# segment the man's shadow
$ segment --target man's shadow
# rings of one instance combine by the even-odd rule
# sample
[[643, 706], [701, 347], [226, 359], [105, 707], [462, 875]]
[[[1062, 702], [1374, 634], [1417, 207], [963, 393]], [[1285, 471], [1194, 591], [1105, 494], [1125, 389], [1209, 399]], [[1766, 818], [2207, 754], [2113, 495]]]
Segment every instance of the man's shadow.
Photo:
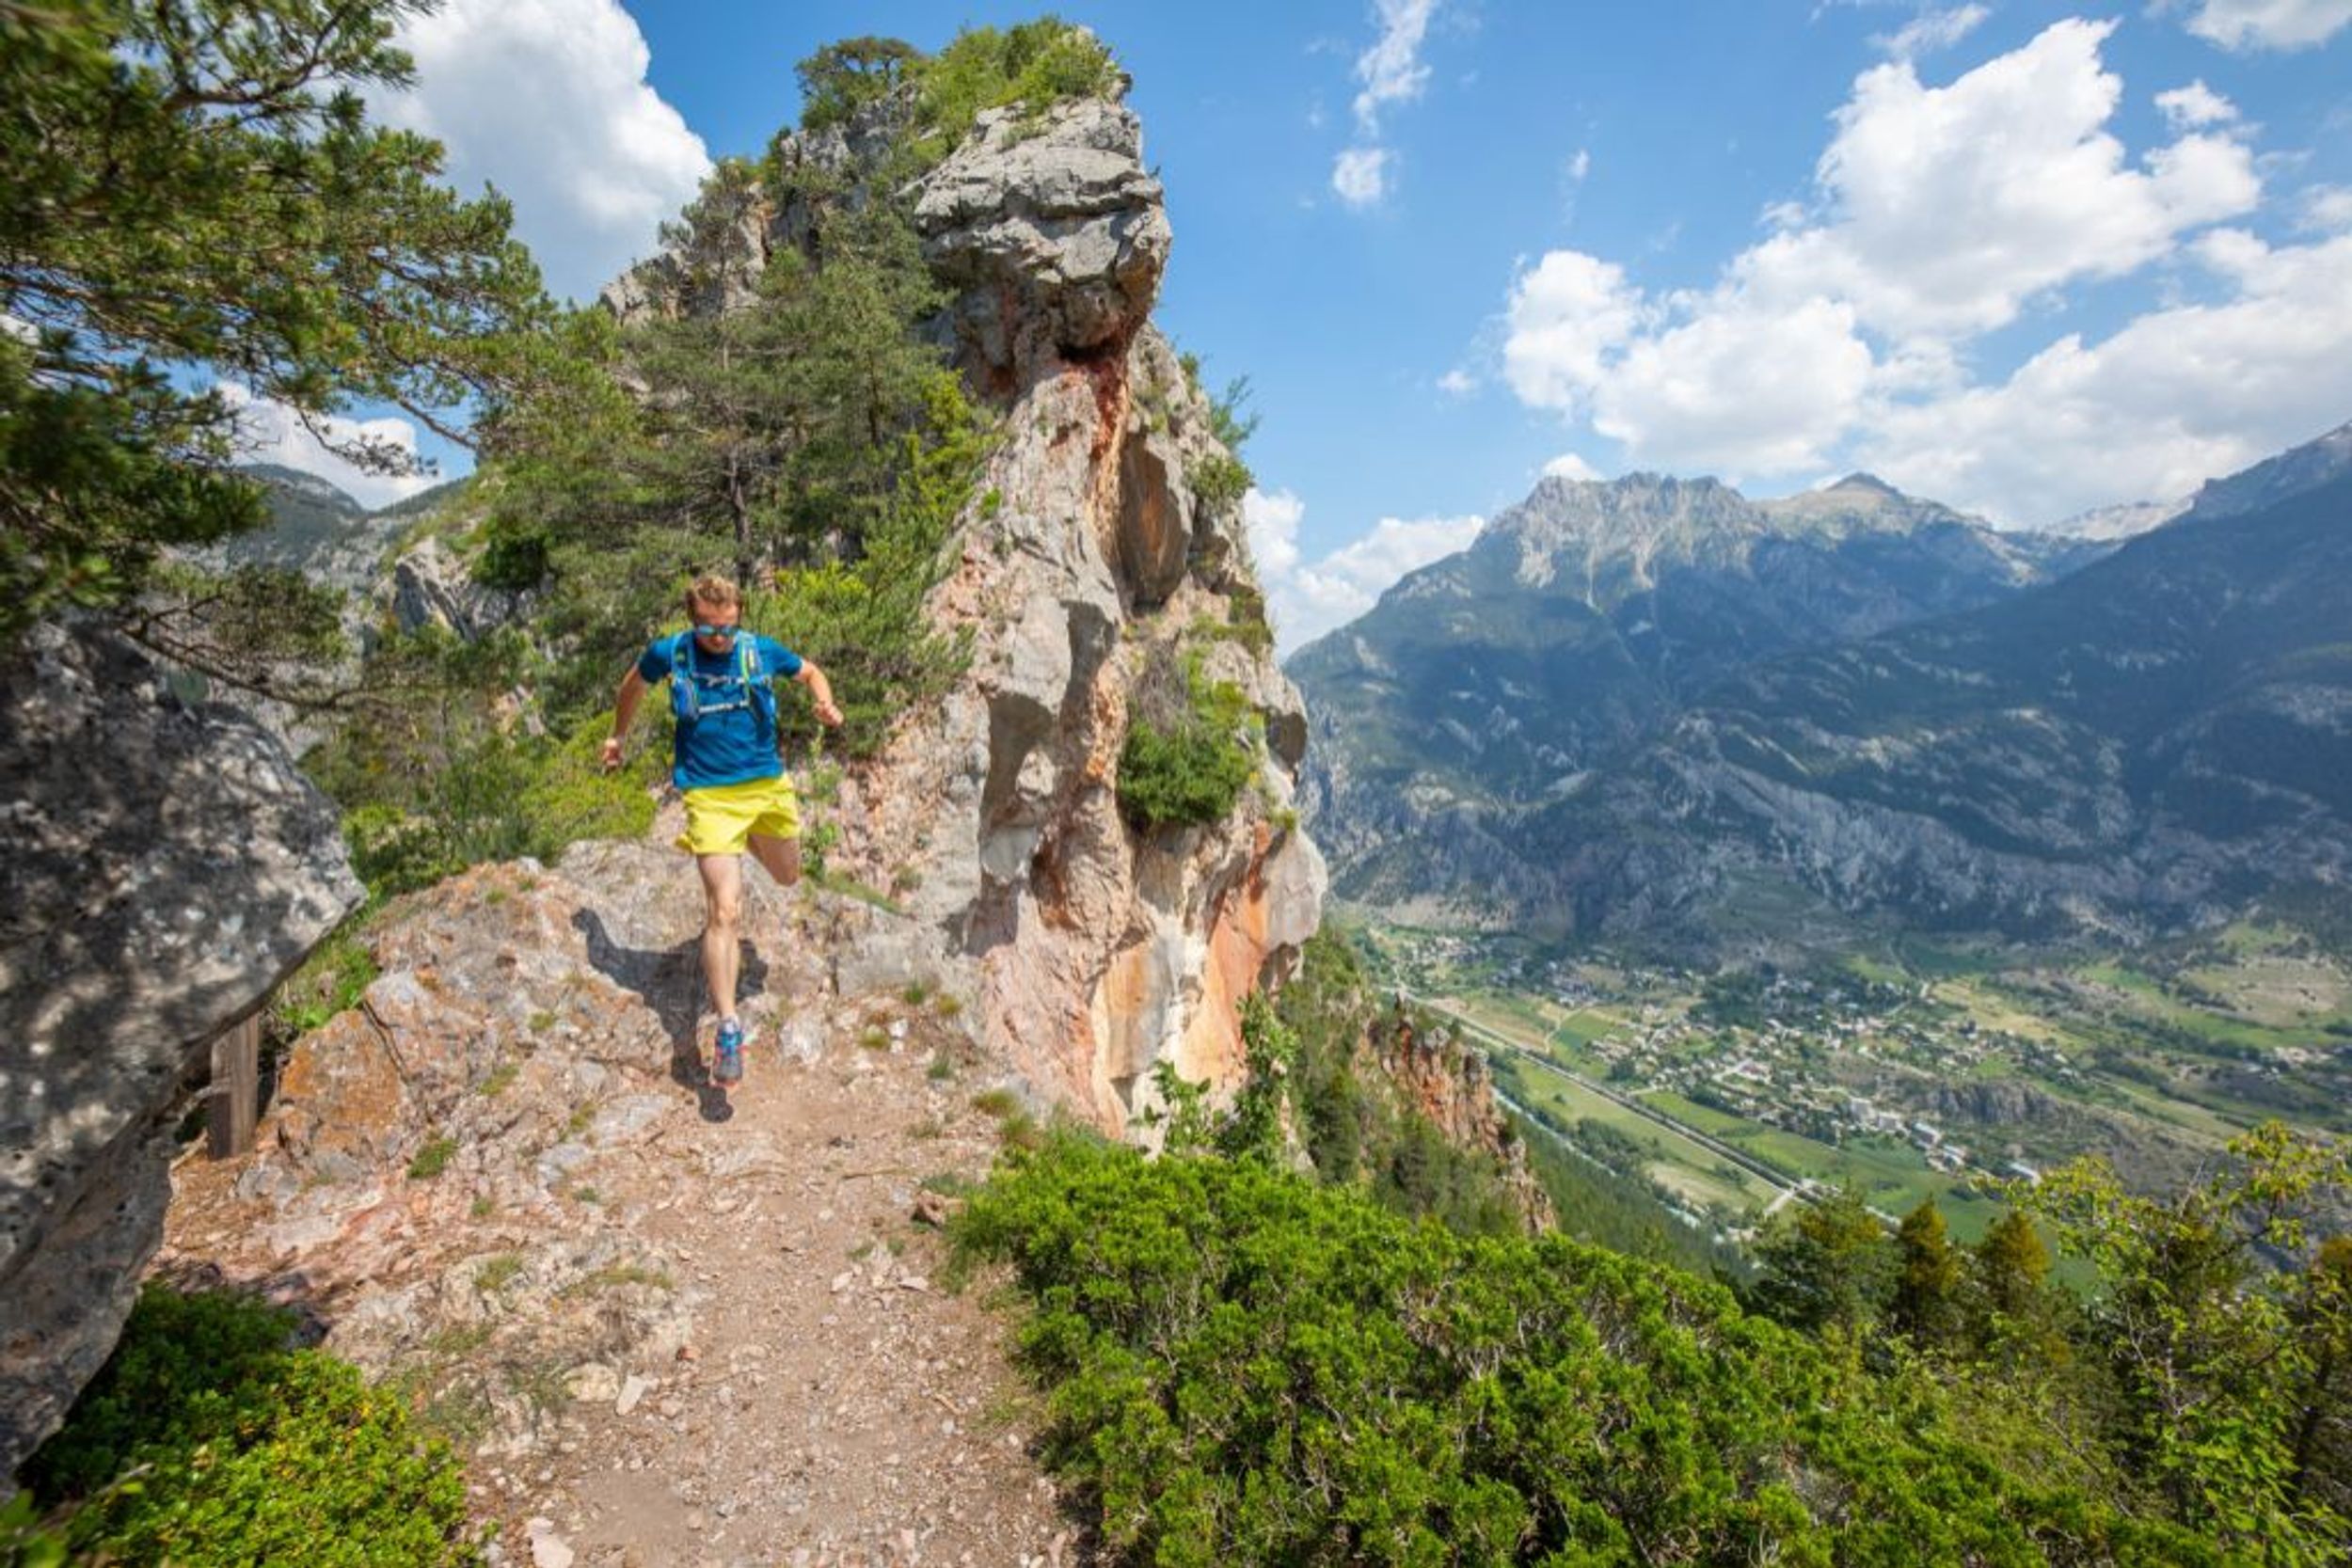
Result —
[[[580, 909], [571, 922], [583, 936], [590, 965], [615, 984], [643, 996], [672, 1041], [671, 1079], [694, 1095], [704, 1120], [723, 1123], [733, 1116], [733, 1107], [727, 1092], [712, 1082], [697, 1038], [705, 995], [700, 934], [666, 949], [631, 948], [616, 943], [596, 911]], [[747, 1001], [764, 994], [769, 967], [747, 938], [739, 942], [739, 1012]]]

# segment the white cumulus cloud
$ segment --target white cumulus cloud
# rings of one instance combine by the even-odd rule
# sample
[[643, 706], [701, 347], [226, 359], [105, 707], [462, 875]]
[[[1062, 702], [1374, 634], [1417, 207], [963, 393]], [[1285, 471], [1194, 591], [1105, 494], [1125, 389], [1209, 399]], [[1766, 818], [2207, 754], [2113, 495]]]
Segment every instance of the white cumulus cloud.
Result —
[[2177, 129], [2192, 129], [2234, 121], [2239, 117], [2236, 108], [2227, 98], [2214, 91], [2200, 78], [2182, 87], [2157, 93], [2154, 101], [2169, 125]]
[[[272, 399], [259, 398], [239, 383], [223, 382], [216, 388], [225, 403], [236, 411], [235, 446], [239, 462], [274, 464], [326, 479], [372, 510], [413, 495], [440, 482], [437, 475], [418, 473], [386, 474], [365, 471], [319, 440], [292, 408]], [[395, 417], [361, 420], [329, 417], [316, 422], [328, 440], [338, 446], [364, 444], [394, 450], [413, 467], [418, 451], [418, 432], [411, 420]]]
[[1482, 516], [1380, 519], [1367, 534], [1310, 562], [1305, 559], [1296, 536], [1306, 510], [1303, 499], [1289, 490], [1262, 491], [1254, 488], [1244, 497], [1244, 518], [1260, 581], [1266, 594], [1279, 651], [1284, 655], [1362, 614], [1376, 603], [1380, 594], [1408, 573], [1469, 546], [1485, 524]]
[[1644, 324], [1645, 301], [1621, 266], [1583, 252], [1551, 251], [1516, 279], [1505, 309], [1504, 375], [1521, 400], [1534, 406], [1572, 412], [1581, 408], [1605, 377], [1613, 354], [1631, 340]]
[[711, 165], [703, 142], [646, 80], [650, 51], [636, 23], [616, 0], [447, 0], [438, 9], [407, 18], [397, 40], [417, 60], [417, 86], [409, 93], [385, 97], [377, 108], [391, 122], [434, 136], [449, 149], [448, 179], [469, 195], [491, 183], [513, 201], [517, 233], [531, 247], [553, 293], [582, 300], [657, 244], [659, 225], [690, 199]]
[[1334, 191], [1351, 207], [1365, 208], [1379, 204], [1388, 191], [1388, 169], [1391, 154], [1387, 149], [1375, 148], [1350, 148], [1340, 153], [1335, 161], [1331, 182]]
[[1939, 88], [1923, 84], [1908, 62], [1890, 62], [1864, 73], [1837, 117], [1837, 132], [1816, 169], [1822, 214], [1815, 224], [1776, 234], [1733, 263], [1739, 286], [1764, 298], [1794, 302], [1823, 293], [1851, 301], [1865, 325], [1892, 337], [1981, 333], [2009, 324], [2033, 295], [2080, 278], [2120, 277], [2167, 253], [2186, 230], [2249, 211], [2261, 195], [2250, 151], [2233, 138], [2198, 133], [2152, 150], [2136, 167], [2106, 126], [2122, 100], [2122, 81], [2103, 68], [2098, 52], [2114, 24], [2068, 20]]
[[[1807, 200], [1769, 209], [1767, 235], [1726, 261], [1710, 287], [1653, 292], [1618, 261], [1557, 250], [1517, 271], [1504, 304], [1502, 368], [1519, 400], [1618, 443], [1629, 462], [1755, 481], [1864, 465], [1915, 492], [2026, 524], [2093, 505], [2181, 493], [2209, 475], [2301, 438], [2352, 412], [2352, 254], [2331, 240], [2272, 247], [2231, 225], [2263, 210], [2251, 126], [2202, 82], [2159, 95], [2170, 137], [2135, 153], [2113, 131], [2124, 87], [2100, 57], [2115, 24], [2069, 20], [1939, 86], [1923, 80], [1908, 56], [1864, 71], [1836, 119]], [[2076, 286], [2141, 273], [2169, 263], [2167, 302], [2097, 341], [2064, 331], [2061, 314]], [[2044, 317], [2059, 322], [2015, 372], [1987, 380], [1976, 365], [1986, 335]], [[2306, 232], [2341, 237], [2352, 224], [2352, 198], [2323, 184], [2294, 197]]]
[[1333, 165], [1330, 185], [1347, 206], [1361, 212], [1379, 205], [1391, 190], [1394, 163], [1391, 150], [1380, 142], [1382, 114], [1388, 107], [1418, 100], [1425, 90], [1430, 73], [1422, 50], [1440, 0], [1376, 0], [1374, 8], [1379, 29], [1376, 39], [1357, 58], [1353, 71], [1360, 86], [1352, 104], [1357, 129], [1355, 144], [1338, 154]]
[[1596, 390], [1593, 423], [1601, 434], [1620, 441], [1633, 459], [1742, 476], [1785, 474], [1821, 467], [1860, 409], [1874, 369], [1872, 352], [1856, 332], [1854, 309], [1844, 302], [1814, 297], [1788, 309], [1753, 308], [1738, 301], [1715, 302], [1683, 325], [1634, 342]]
[[1377, 135], [1379, 114], [1387, 105], [1417, 100], [1425, 88], [1430, 71], [1420, 55], [1431, 21], [1437, 9], [1437, 0], [1377, 0], [1376, 10], [1380, 24], [1380, 36], [1359, 57], [1354, 71], [1362, 87], [1352, 103], [1357, 119], [1365, 135]]
[[2308, 230], [2325, 233], [2335, 233], [2352, 230], [2352, 186], [2317, 186], [2305, 191], [2300, 198], [2299, 226]]
[[1544, 476], [1584, 482], [1599, 481], [1603, 476], [1583, 458], [1573, 451], [1559, 454], [1547, 462], [1541, 470]]
[[1999, 384], [1887, 412], [1863, 445], [1865, 463], [1908, 489], [1976, 506], [2001, 521], [2031, 525], [2122, 499], [2167, 499], [2339, 424], [2352, 409], [2352, 234], [2312, 245], [2275, 248], [2248, 232], [2226, 230], [2205, 237], [2195, 249], [2198, 261], [2231, 292], [2223, 303], [2177, 306], [2145, 313], [2101, 341], [2063, 335]]
[[2232, 51], [2258, 49], [2291, 50], [2319, 45], [2352, 21], [2352, 0], [2200, 0], [2186, 22], [2188, 31]]
[[1992, 14], [1986, 5], [1971, 3], [1946, 9], [1925, 10], [1893, 34], [1877, 38], [1871, 40], [1892, 57], [1907, 60], [1956, 44], [1974, 31]]

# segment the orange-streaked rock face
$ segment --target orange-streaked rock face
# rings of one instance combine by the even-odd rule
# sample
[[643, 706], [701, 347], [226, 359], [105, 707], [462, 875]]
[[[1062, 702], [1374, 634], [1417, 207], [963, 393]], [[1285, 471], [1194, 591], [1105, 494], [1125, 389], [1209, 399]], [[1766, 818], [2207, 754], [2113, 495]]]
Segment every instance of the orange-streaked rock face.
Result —
[[[827, 812], [842, 832], [835, 862], [896, 897], [906, 916], [879, 922], [838, 962], [844, 990], [894, 988], [919, 977], [958, 996], [986, 1047], [1050, 1098], [1111, 1133], [1153, 1104], [1152, 1070], [1161, 1061], [1226, 1091], [1242, 1071], [1239, 1000], [1286, 968], [1318, 919], [1323, 863], [1290, 821], [1304, 711], [1271, 657], [1236, 502], [1203, 503], [1195, 476], [1230, 455], [1214, 436], [1209, 401], [1149, 318], [1173, 238], [1134, 115], [1121, 103], [1058, 106], [1037, 124], [992, 115], [914, 192], [914, 222], [934, 274], [955, 293], [942, 318], [969, 388], [997, 413], [999, 433], [930, 611], [943, 629], [971, 639], [970, 678], [935, 709], [909, 715], [879, 759], [854, 770]], [[1137, 833], [1118, 811], [1118, 765], [1142, 687], [1198, 678], [1242, 689], [1266, 735], [1256, 777], [1227, 820], [1191, 830]], [[805, 229], [807, 199], [786, 192], [716, 236], [704, 264], [658, 258], [617, 285], [607, 303], [620, 316], [722, 310], [740, 303], [761, 262]], [[795, 139], [779, 162], [822, 167], [833, 183], [857, 177], [856, 134]]]

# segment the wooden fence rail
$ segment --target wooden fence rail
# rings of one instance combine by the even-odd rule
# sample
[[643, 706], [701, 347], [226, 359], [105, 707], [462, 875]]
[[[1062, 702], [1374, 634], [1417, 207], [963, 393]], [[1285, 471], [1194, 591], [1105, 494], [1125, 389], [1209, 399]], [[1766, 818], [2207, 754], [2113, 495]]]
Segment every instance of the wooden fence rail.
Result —
[[259, 1061], [262, 1023], [258, 1012], [215, 1038], [212, 1045], [212, 1080], [209, 1091], [207, 1152], [212, 1159], [224, 1159], [247, 1151], [253, 1145], [258, 1108]]

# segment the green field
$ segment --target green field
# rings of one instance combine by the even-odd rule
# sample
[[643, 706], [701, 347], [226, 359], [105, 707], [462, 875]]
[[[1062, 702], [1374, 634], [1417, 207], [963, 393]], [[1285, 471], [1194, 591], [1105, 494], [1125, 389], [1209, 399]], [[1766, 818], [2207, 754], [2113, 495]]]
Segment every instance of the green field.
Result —
[[1698, 1131], [1729, 1141], [1741, 1133], [1756, 1131], [1756, 1124], [1738, 1115], [1705, 1106], [1671, 1091], [1656, 1090], [1638, 1095], [1643, 1101], [1676, 1120]]
[[[1573, 1075], [1638, 1095], [1638, 1107], [1533, 1069], [1510, 1075], [1524, 1101], [1570, 1128], [1586, 1117], [1634, 1141], [1652, 1181], [1693, 1205], [1753, 1214], [1776, 1190], [1764, 1177], [1725, 1175], [1726, 1159], [1696, 1139], [1725, 1145], [1785, 1178], [1847, 1185], [1888, 1215], [1934, 1200], [1958, 1238], [1979, 1236], [2000, 1206], [1972, 1194], [2010, 1157], [2046, 1168], [2087, 1152], [2109, 1156], [2128, 1184], [2152, 1188], [2184, 1180], [2244, 1129], [2275, 1116], [2307, 1128], [2352, 1128], [2352, 962], [2292, 928], [2242, 926], [2118, 958], [1896, 942], [1814, 971], [1756, 976], [1646, 969], [1603, 954], [1546, 955], [1520, 942], [1489, 947], [1458, 933], [1385, 933], [1414, 988], [1483, 1037], [1543, 1055]], [[1791, 1086], [1863, 1095], [1891, 1108], [1930, 1102], [1937, 1085], [1982, 1090], [1983, 1097], [1930, 1116], [1974, 1149], [1980, 1168], [1953, 1177], [1933, 1171], [1909, 1144], [1851, 1128], [1818, 1139], [1692, 1101], [1709, 1071], [1742, 1055], [1771, 1063], [1776, 1084], [1762, 1103], [1795, 1107]], [[1613, 1036], [1632, 1047], [1625, 1061], [1594, 1048]], [[1581, 1007], [1556, 1000], [1562, 993], [1597, 998]]]
[[1567, 1014], [1557, 1026], [1557, 1037], [1583, 1045], [1603, 1037], [1623, 1026], [1623, 1020], [1590, 1007]]
[[1938, 1205], [1955, 1240], [1973, 1241], [1981, 1236], [2002, 1207], [1992, 1200], [1960, 1194], [1960, 1180], [1930, 1169], [1908, 1146], [1870, 1139], [1836, 1148], [1785, 1130], [1751, 1127], [1745, 1134], [1724, 1139], [1762, 1161], [1787, 1172], [1853, 1189], [1872, 1207], [1898, 1218], [1931, 1198]]
[[1508, 998], [1488, 992], [1462, 997], [1452, 997], [1431, 1006], [1461, 1017], [1522, 1048], [1541, 1052], [1548, 1046], [1553, 1028], [1551, 1022], [1543, 1018], [1534, 1005], [1523, 999]]
[[1762, 1179], [1730, 1165], [1717, 1153], [1606, 1096], [1540, 1069], [1520, 1068], [1510, 1070], [1509, 1081], [1516, 1098], [1532, 1107], [1544, 1109], [1567, 1128], [1588, 1118], [1622, 1132], [1654, 1158], [1644, 1174], [1696, 1204], [1716, 1206], [1736, 1214], [1756, 1209], [1777, 1195]]

